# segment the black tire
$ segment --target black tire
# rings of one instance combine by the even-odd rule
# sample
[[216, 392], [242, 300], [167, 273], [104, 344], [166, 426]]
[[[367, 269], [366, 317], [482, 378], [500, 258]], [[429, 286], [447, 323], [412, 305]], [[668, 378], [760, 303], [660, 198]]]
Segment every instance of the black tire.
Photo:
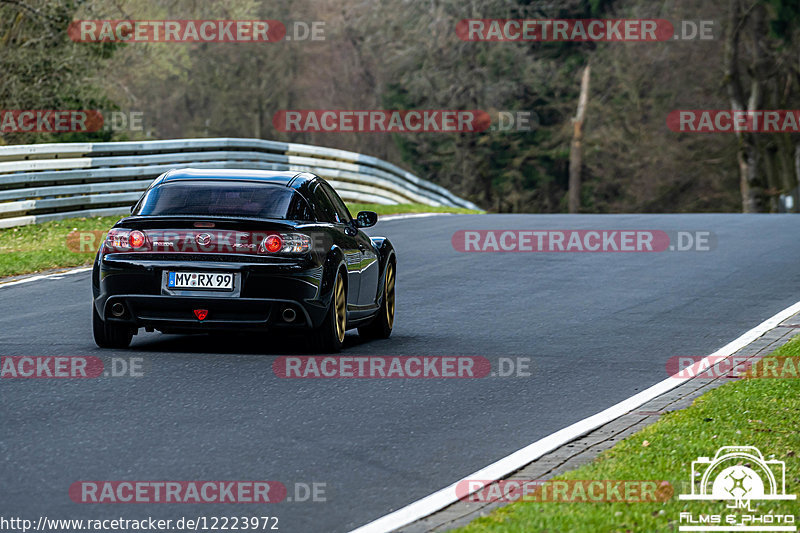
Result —
[[380, 310], [374, 319], [369, 324], [358, 328], [359, 335], [368, 339], [386, 339], [390, 337], [392, 332], [395, 312], [395, 285], [396, 273], [395, 264], [390, 261], [387, 265], [384, 288], [384, 296]]
[[126, 348], [129, 346], [133, 336], [133, 332], [131, 327], [123, 325], [109, 324], [102, 320], [96, 310], [94, 304], [92, 304], [92, 320], [94, 341], [100, 348]]
[[312, 342], [312, 349], [319, 352], [336, 353], [342, 350], [346, 328], [346, 286], [341, 271], [337, 273], [335, 284], [333, 288], [331, 302], [328, 311], [322, 324], [314, 330], [311, 338]]

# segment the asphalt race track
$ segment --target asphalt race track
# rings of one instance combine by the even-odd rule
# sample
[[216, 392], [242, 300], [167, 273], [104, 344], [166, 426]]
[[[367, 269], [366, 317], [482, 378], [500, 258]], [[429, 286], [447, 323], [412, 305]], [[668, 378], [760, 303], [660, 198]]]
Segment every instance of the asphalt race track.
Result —
[[[280, 531], [347, 531], [416, 500], [532, 442], [603, 409], [667, 377], [665, 365], [671, 355], [706, 355], [800, 299], [800, 218], [775, 215], [649, 215], [593, 216], [475, 215], [381, 221], [372, 233], [390, 237], [398, 252], [398, 302], [394, 334], [390, 340], [362, 343], [352, 331], [344, 355], [481, 355], [495, 363], [499, 357], [529, 357], [531, 376], [472, 379], [279, 379], [272, 372], [276, 355], [302, 353], [298, 339], [277, 339], [268, 334], [245, 337], [138, 335], [128, 351], [111, 352], [98, 349], [91, 338], [89, 272], [0, 288], [0, 355], [77, 355], [142, 357], [145, 377], [82, 379], [0, 379], [0, 468], [2, 516], [30, 518], [172, 518], [206, 516], [278, 516]], [[458, 253], [450, 240], [459, 229], [604, 229], [707, 230], [716, 233], [717, 248], [706, 252], [616, 253]], [[68, 487], [78, 480], [278, 480], [293, 492], [294, 483], [324, 483], [326, 502], [284, 502], [273, 504], [73, 504]]]

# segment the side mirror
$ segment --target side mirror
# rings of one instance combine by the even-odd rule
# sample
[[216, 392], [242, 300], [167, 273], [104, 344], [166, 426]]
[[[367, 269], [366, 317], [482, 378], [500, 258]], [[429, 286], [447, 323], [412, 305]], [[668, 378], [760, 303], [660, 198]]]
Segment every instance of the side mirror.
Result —
[[131, 206], [130, 211], [132, 214], [135, 208], [136, 208], [137, 204], [135, 204]]
[[374, 226], [377, 223], [378, 217], [377, 213], [372, 211], [361, 211], [357, 214], [356, 221], [356, 226], [360, 228], [365, 228]]

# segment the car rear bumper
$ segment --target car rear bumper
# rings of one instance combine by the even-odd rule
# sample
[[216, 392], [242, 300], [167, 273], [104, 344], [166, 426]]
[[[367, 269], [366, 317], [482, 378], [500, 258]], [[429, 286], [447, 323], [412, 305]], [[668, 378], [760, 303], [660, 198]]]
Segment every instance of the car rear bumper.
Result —
[[[287, 328], [312, 328], [322, 323], [328, 308], [329, 296], [321, 292], [322, 266], [311, 262], [286, 262], [267, 264], [237, 262], [181, 261], [149, 260], [118, 256], [110, 261], [108, 256], [96, 264], [96, 285], [94, 302], [98, 315], [110, 322], [167, 331], [254, 330], [274, 327]], [[223, 272], [235, 274], [235, 286], [233, 291], [169, 289], [166, 285], [167, 274], [171, 271], [209, 272]], [[295, 312], [294, 320], [287, 320], [282, 314], [287, 308]], [[207, 310], [207, 315], [202, 321], [195, 315], [194, 310]], [[119, 309], [115, 304], [122, 304], [122, 314], [112, 312], [112, 308]]]
[[[108, 322], [173, 331], [248, 330], [274, 327], [289, 328], [309, 328], [320, 322], [326, 311], [325, 307], [289, 299], [245, 298], [205, 298], [189, 296], [124, 294], [108, 296], [102, 304], [102, 315]], [[117, 302], [123, 307], [122, 315], [116, 317], [112, 310]], [[193, 312], [200, 309], [207, 311], [207, 316], [201, 321]], [[283, 317], [287, 309], [294, 311], [295, 318], [290, 321]]]

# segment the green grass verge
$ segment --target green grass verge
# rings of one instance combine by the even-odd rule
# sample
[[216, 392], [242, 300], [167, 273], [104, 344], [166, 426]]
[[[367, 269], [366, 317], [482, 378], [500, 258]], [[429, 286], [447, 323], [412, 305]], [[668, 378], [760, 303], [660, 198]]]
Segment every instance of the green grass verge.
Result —
[[75, 218], [11, 228], [0, 229], [0, 277], [17, 275], [62, 267], [71, 267], [92, 263], [95, 252], [83, 253], [72, 251], [67, 247], [67, 236], [73, 231], [107, 230], [121, 217], [114, 217]]
[[[87, 253], [72, 252], [67, 246], [67, 236], [74, 231], [106, 231], [121, 217], [76, 218], [12, 228], [0, 229], [0, 277], [31, 273], [62, 267], [72, 267], [92, 263], [97, 246], [90, 247], [91, 251]], [[470, 213], [479, 213], [478, 211], [456, 208], [432, 207], [419, 204], [409, 204], [388, 206], [373, 204], [347, 204], [353, 215], [362, 210], [369, 210], [384, 214], [431, 212]]]
[[[667, 414], [656, 423], [633, 435], [603, 453], [594, 462], [555, 478], [566, 480], [668, 480], [676, 492], [667, 502], [645, 503], [574, 503], [517, 501], [473, 522], [457, 531], [463, 533], [496, 532], [670, 532], [678, 530], [680, 513], [736, 514], [738, 510], [726, 509], [725, 502], [680, 501], [677, 494], [690, 491], [691, 462], [699, 457], [713, 457], [720, 446], [756, 446], [767, 460], [772, 458], [786, 462], [786, 494], [800, 494], [800, 379], [783, 379], [766, 378], [737, 380], [702, 395], [687, 409]], [[754, 514], [796, 514], [800, 508], [797, 500], [784, 501], [752, 501]], [[800, 358], [800, 337], [776, 350], [772, 356]]]

